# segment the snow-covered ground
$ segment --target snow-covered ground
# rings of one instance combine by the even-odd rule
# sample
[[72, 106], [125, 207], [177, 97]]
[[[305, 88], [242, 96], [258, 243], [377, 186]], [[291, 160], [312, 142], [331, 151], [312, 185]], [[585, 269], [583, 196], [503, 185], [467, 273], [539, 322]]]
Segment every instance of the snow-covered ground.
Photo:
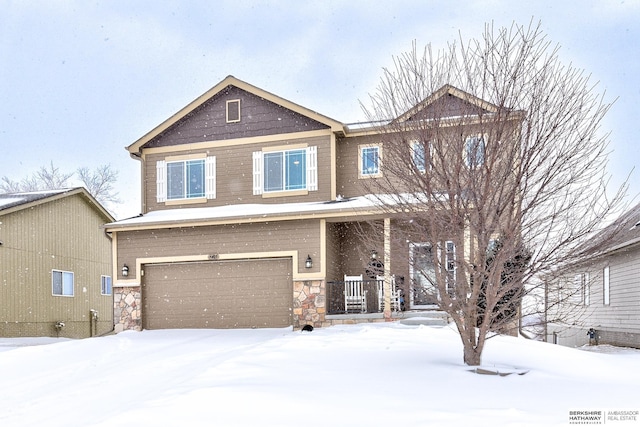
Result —
[[[461, 361], [462, 349], [456, 333], [448, 327], [405, 326], [395, 323], [329, 327], [308, 332], [294, 332], [289, 329], [244, 330], [166, 330], [135, 332], [82, 340], [14, 339], [0, 338], [0, 426], [399, 426], [535, 426], [570, 425], [571, 411], [640, 411], [640, 351], [586, 351], [510, 337], [496, 337], [488, 341], [484, 356], [484, 367], [505, 372], [529, 372], [505, 376], [473, 374]], [[636, 422], [608, 420], [606, 425], [640, 425]]]

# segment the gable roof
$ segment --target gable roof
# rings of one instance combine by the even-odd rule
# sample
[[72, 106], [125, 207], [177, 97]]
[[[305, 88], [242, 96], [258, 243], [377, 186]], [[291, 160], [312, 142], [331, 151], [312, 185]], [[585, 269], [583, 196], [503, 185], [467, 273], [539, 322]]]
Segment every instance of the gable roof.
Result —
[[[429, 118], [428, 110], [440, 101], [449, 102], [446, 98], [451, 97], [460, 100], [469, 107], [469, 111], [473, 110], [476, 112], [482, 111], [488, 113], [494, 113], [498, 111], [497, 106], [457, 88], [448, 84], [445, 84], [422, 101], [395, 119], [394, 122], [407, 122], [422, 114], [426, 114]], [[439, 117], [450, 117], [445, 115]], [[460, 116], [465, 114], [456, 114]]]
[[307, 108], [294, 103], [257, 87], [236, 78], [230, 75], [167, 119], [126, 148], [132, 154], [139, 153], [142, 146], [170, 128], [209, 100], [228, 87], [233, 86], [255, 95], [269, 101], [326, 125], [334, 132], [344, 132], [344, 125], [337, 121]]
[[111, 222], [115, 220], [113, 216], [83, 187], [77, 187], [64, 189], [14, 193], [0, 194], [0, 216], [21, 210], [27, 209], [37, 205], [72, 196], [79, 195], [87, 200], [92, 208], [105, 218], [105, 220]]
[[640, 203], [623, 214], [616, 220], [596, 236], [587, 243], [587, 248], [596, 248], [596, 253], [600, 254], [612, 252], [635, 244], [640, 243]]

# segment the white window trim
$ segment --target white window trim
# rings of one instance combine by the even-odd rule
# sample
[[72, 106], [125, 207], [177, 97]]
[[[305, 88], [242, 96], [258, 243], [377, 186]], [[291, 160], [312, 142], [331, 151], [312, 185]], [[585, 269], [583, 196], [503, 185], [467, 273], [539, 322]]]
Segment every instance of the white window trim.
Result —
[[[75, 276], [74, 272], [70, 271], [61, 270], [55, 269], [51, 269], [51, 288], [52, 296], [61, 297], [75, 297]], [[72, 280], [72, 292], [70, 295], [64, 294], [64, 280], [61, 284], [61, 291], [63, 293], [59, 294], [54, 293], [54, 273], [62, 273], [62, 280], [64, 277], [64, 273], [71, 274]]]
[[[295, 195], [302, 195], [309, 191], [318, 191], [318, 171], [317, 150], [317, 146], [300, 147], [290, 146], [279, 149], [271, 149], [253, 152], [252, 156], [253, 164], [253, 194], [268, 197]], [[306, 189], [280, 190], [268, 192], [264, 190], [264, 174], [263, 170], [264, 164], [264, 153], [295, 151], [298, 150], [306, 150], [306, 154], [305, 159], [306, 163], [305, 167], [306, 171]]]
[[[241, 121], [241, 103], [240, 99], [235, 99], [231, 100], [227, 100], [226, 103], [226, 123], [237, 123]], [[230, 108], [235, 108], [236, 104], [237, 106], [237, 119], [230, 120], [229, 118], [230, 106], [233, 106]]]
[[[359, 178], [378, 178], [382, 176], [382, 166], [383, 152], [381, 144], [366, 144], [358, 146], [358, 168]], [[377, 163], [378, 170], [374, 173], [370, 173], [363, 170], [363, 151], [369, 148], [377, 148], [378, 152], [378, 165]]]
[[[188, 203], [199, 203], [216, 198], [216, 157], [203, 155], [168, 157], [162, 160], [156, 162], [156, 201], [159, 203], [173, 204]], [[187, 197], [172, 199], [167, 199], [167, 188], [168, 184], [167, 173], [167, 164], [175, 162], [185, 162], [193, 160], [200, 160], [204, 158], [204, 197]]]
[[[104, 295], [109, 296], [113, 294], [113, 282], [111, 276], [105, 275], [101, 275], [100, 278], [101, 284], [100, 282], [101, 290], [101, 295]], [[110, 282], [110, 293], [104, 293], [104, 283], [106, 278], [108, 278]]]

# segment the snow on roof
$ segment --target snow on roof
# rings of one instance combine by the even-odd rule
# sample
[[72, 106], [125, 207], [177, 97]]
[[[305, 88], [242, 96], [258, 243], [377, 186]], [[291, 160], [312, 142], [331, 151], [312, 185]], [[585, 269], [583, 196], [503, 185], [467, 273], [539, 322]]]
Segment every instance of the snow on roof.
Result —
[[135, 217], [114, 222], [106, 225], [106, 228], [169, 223], [214, 220], [255, 219], [286, 215], [294, 215], [338, 213], [351, 213], [375, 207], [377, 203], [373, 197], [364, 196], [355, 198], [341, 199], [334, 201], [275, 204], [242, 204], [212, 207], [176, 209], [169, 209], [154, 211]]
[[53, 190], [47, 190], [27, 192], [0, 194], [0, 210], [8, 209], [17, 206], [35, 201], [47, 198], [55, 195], [73, 190], [69, 188]]

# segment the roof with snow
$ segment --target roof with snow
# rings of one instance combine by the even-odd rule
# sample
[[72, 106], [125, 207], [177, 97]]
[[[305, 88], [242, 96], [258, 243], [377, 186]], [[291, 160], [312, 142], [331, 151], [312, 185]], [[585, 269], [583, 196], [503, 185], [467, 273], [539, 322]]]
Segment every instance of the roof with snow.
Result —
[[599, 252], [609, 252], [627, 247], [640, 242], [640, 203], [628, 211], [623, 214], [591, 241], [592, 245], [597, 245], [601, 242], [604, 242], [603, 247]]
[[333, 201], [277, 204], [244, 204], [210, 207], [179, 209], [165, 209], [152, 212], [104, 225], [108, 231], [122, 229], [157, 228], [183, 226], [268, 221], [290, 219], [321, 218], [339, 218], [352, 216], [375, 215], [392, 210], [394, 205], [412, 203], [422, 203], [419, 196], [405, 194], [403, 195], [371, 195], [349, 198], [339, 198]]
[[27, 208], [34, 205], [47, 202], [61, 198], [79, 194], [83, 196], [99, 211], [100, 211], [107, 221], [114, 221], [113, 216], [98, 202], [94, 198], [84, 187], [76, 187], [74, 188], [69, 188], [28, 192], [24, 192], [0, 194], [0, 215], [7, 214], [14, 211]]

